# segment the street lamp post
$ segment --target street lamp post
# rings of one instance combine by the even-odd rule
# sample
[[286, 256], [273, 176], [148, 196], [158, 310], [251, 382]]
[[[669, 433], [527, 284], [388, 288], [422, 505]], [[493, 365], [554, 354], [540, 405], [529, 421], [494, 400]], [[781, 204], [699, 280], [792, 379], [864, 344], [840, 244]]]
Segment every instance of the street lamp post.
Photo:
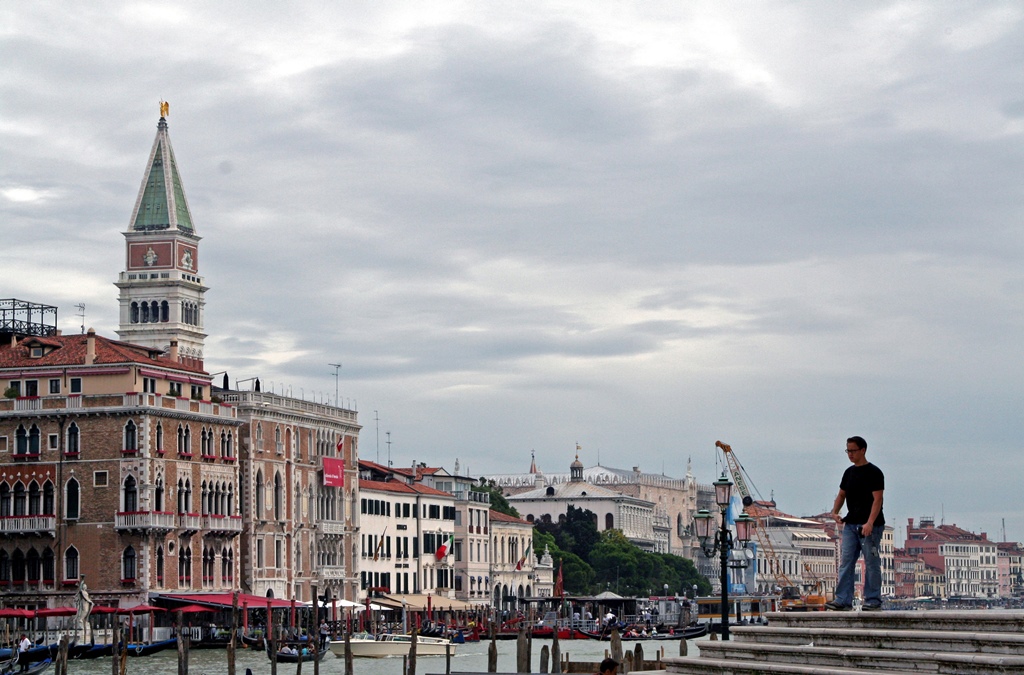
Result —
[[721, 517], [719, 530], [714, 533], [714, 538], [712, 543], [711, 524], [712, 516], [706, 509], [702, 509], [694, 516], [696, 532], [705, 555], [710, 558], [717, 552], [720, 556], [721, 613], [722, 629], [722, 640], [730, 640], [729, 625], [728, 577], [728, 567], [745, 568], [748, 564], [745, 557], [730, 563], [730, 556], [736, 542], [744, 549], [750, 540], [754, 519], [743, 513], [735, 519], [736, 531], [735, 541], [727, 522], [726, 515], [730, 501], [732, 484], [723, 472], [722, 476], [714, 483], [716, 503], [719, 508]]

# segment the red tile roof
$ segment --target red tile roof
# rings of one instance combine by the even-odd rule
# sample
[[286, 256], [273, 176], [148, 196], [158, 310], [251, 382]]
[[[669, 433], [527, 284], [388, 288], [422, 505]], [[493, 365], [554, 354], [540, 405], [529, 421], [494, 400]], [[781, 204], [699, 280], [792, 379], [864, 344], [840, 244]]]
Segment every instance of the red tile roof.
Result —
[[519, 518], [491, 509], [489, 512], [489, 518], [491, 521], [506, 522], [533, 526], [529, 521]]
[[[79, 334], [61, 336], [41, 337], [30, 336], [22, 339], [13, 348], [8, 341], [0, 344], [0, 368], [45, 368], [79, 366], [85, 366], [87, 343], [87, 336]], [[138, 364], [206, 374], [202, 368], [172, 361], [160, 355], [159, 350], [130, 343], [112, 340], [96, 334], [94, 365], [123, 364]], [[29, 348], [33, 345], [40, 345], [54, 348], [40, 358], [31, 358]]]
[[400, 481], [377, 481], [365, 479], [360, 479], [359, 484], [361, 490], [372, 490], [386, 492], [409, 494], [419, 494], [431, 496], [440, 496], [454, 499], [454, 495], [420, 484], [410, 484]]

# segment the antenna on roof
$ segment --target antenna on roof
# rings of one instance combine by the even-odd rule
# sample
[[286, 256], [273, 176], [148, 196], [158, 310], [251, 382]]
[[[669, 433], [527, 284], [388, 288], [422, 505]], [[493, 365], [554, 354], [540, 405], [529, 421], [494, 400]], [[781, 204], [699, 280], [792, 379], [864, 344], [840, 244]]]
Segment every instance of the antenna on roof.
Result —
[[336, 381], [336, 386], [335, 407], [340, 407], [338, 398], [339, 396], [339, 375], [342, 364], [338, 363], [330, 363], [327, 365], [334, 367], [335, 371], [334, 373]]
[[391, 454], [391, 441], [390, 436], [391, 432], [387, 430], [386, 435], [386, 444], [388, 448], [388, 465], [389, 469], [392, 465]]
[[84, 303], [82, 304], [78, 304], [74, 306], [80, 311], [78, 313], [81, 319], [81, 333], [84, 334], [85, 332], [85, 307]]

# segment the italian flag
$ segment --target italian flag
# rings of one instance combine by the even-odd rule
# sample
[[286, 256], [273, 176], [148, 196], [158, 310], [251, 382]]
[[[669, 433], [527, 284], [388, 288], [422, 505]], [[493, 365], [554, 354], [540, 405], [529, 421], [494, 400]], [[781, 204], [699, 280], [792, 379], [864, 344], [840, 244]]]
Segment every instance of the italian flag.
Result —
[[449, 534], [447, 540], [438, 547], [435, 553], [436, 559], [439, 561], [447, 556], [454, 542], [453, 534]]

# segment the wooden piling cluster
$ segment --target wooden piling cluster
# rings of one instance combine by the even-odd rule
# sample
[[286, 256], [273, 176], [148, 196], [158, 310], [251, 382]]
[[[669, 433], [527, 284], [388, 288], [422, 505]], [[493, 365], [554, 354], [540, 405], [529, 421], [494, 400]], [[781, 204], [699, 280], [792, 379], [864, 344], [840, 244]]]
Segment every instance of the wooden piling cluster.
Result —
[[[627, 650], [618, 658], [606, 650], [606, 657], [614, 658], [621, 663], [619, 672], [626, 673], [644, 671], [657, 671], [665, 669], [663, 660], [665, 655], [664, 647], [657, 650], [654, 659], [649, 660], [645, 659], [642, 645], [637, 643], [633, 650]], [[597, 673], [601, 662], [571, 661], [568, 654], [558, 662], [553, 662], [551, 672], [572, 673]], [[559, 664], [556, 671], [555, 663]]]

